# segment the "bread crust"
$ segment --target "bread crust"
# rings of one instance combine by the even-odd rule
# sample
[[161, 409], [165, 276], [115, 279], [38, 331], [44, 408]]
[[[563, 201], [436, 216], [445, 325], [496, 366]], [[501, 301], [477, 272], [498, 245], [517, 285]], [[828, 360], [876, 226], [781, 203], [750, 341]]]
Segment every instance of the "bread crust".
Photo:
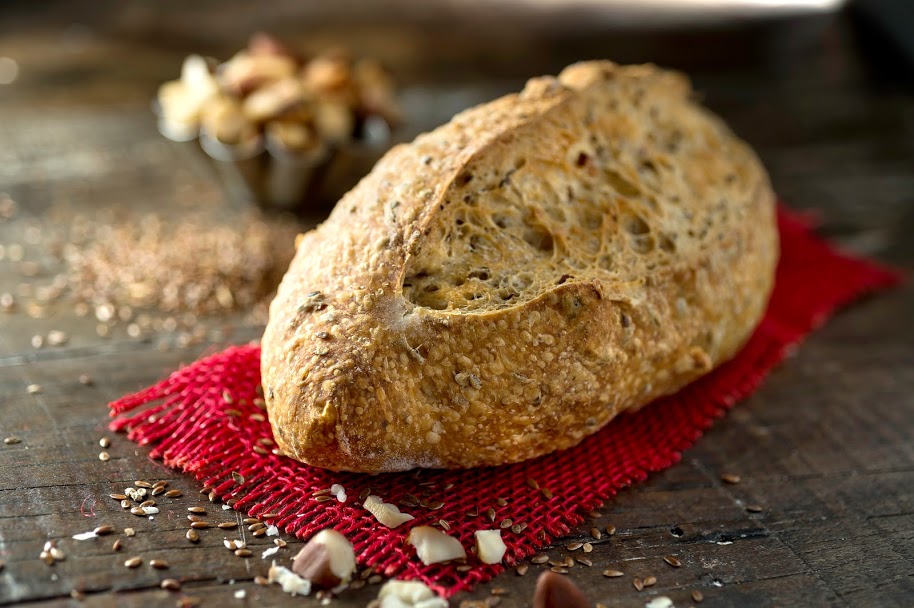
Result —
[[[521, 92], [463, 112], [446, 125], [391, 150], [355, 188], [342, 198], [326, 222], [300, 238], [295, 258], [278, 291], [263, 340], [262, 375], [268, 413], [278, 446], [294, 459], [329, 469], [377, 473], [423, 467], [460, 468], [515, 462], [573, 446], [621, 412], [640, 407], [687, 384], [735, 355], [760, 321], [772, 288], [778, 248], [774, 197], [761, 162], [719, 120], [690, 99], [690, 86], [683, 76], [650, 66], [618, 66], [609, 62], [587, 62], [567, 67], [558, 78], [534, 78]], [[515, 213], [502, 227], [486, 219]], [[600, 211], [596, 222], [588, 223], [586, 210]], [[567, 190], [569, 202], [549, 202]]]

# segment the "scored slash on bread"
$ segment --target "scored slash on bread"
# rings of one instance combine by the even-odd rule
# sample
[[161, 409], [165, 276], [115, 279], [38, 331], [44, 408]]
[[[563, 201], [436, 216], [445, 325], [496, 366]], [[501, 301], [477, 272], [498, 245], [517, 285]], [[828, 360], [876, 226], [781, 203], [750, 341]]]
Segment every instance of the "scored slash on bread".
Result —
[[559, 77], [533, 78], [522, 92], [464, 111], [447, 124], [389, 152], [357, 186], [340, 200], [327, 222], [300, 238], [296, 256], [278, 291], [263, 340], [262, 371], [268, 412], [277, 443], [293, 458], [328, 469], [379, 472], [425, 467], [459, 468], [515, 462], [573, 446], [617, 415], [673, 392], [736, 354], [761, 319], [772, 287], [778, 252], [774, 197], [766, 173], [751, 149], [694, 100], [685, 77], [647, 65], [622, 67], [609, 62], [586, 62], [567, 67]]

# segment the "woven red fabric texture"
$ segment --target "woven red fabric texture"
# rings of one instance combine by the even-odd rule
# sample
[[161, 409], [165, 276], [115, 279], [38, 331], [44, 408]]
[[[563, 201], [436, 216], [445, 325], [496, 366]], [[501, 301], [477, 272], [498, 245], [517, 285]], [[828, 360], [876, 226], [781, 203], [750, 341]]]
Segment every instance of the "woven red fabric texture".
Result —
[[[373, 476], [320, 470], [272, 453], [271, 431], [259, 398], [259, 345], [236, 346], [191, 364], [152, 387], [110, 403], [113, 430], [129, 430], [130, 439], [153, 446], [151, 456], [195, 476], [224, 500], [235, 499], [234, 508], [254, 516], [267, 513], [279, 514], [272, 522], [288, 533], [304, 540], [325, 527], [335, 527], [353, 542], [359, 563], [389, 577], [421, 580], [446, 597], [496, 576], [505, 566], [480, 564], [469, 552], [469, 570], [459, 571], [454, 563], [423, 566], [405, 540], [410, 527], [446, 520], [466, 549], [472, 547], [474, 530], [502, 528], [508, 549], [503, 563], [510, 566], [532, 555], [555, 538], [566, 534], [583, 521], [583, 514], [600, 505], [619, 490], [677, 462], [685, 450], [729, 408], [756, 389], [767, 373], [810, 331], [822, 323], [833, 310], [859, 296], [897, 282], [898, 276], [869, 262], [838, 253], [816, 237], [799, 217], [782, 210], [779, 215], [782, 255], [768, 312], [754, 335], [736, 358], [674, 395], [659, 400], [633, 414], [623, 415], [575, 448], [514, 465], [463, 471], [430, 470]], [[393, 530], [379, 524], [359, 503], [359, 496], [366, 488], [395, 504], [403, 500], [427, 506], [400, 507], [416, 519]], [[335, 483], [343, 484], [349, 497], [345, 504], [313, 496]], [[232, 472], [244, 477], [239, 484]]]

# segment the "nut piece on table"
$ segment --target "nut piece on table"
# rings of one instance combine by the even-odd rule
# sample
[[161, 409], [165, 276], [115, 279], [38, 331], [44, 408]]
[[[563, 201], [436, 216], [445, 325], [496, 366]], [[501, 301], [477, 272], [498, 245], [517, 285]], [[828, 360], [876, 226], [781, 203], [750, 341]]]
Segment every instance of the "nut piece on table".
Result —
[[415, 607], [428, 608], [448, 608], [448, 601], [438, 596], [428, 587], [424, 583], [417, 581], [406, 581], [390, 580], [381, 587], [377, 599], [369, 605], [378, 608], [411, 608]]
[[401, 513], [397, 506], [389, 503], [385, 503], [381, 498], [375, 495], [369, 495], [363, 502], [363, 506], [382, 524], [390, 528], [395, 528], [407, 521], [414, 520], [413, 516], [406, 513]]
[[326, 528], [309, 540], [294, 558], [292, 569], [294, 573], [311, 582], [314, 586], [325, 589], [331, 589], [349, 582], [356, 567], [355, 555], [352, 546], [346, 537], [337, 531]]
[[501, 529], [497, 530], [480, 530], [475, 532], [475, 536], [477, 547], [477, 555], [482, 562], [486, 564], [495, 564], [501, 562], [506, 551], [506, 546], [501, 536]]
[[537, 581], [533, 601], [533, 608], [590, 608], [591, 604], [584, 594], [575, 584], [565, 577], [547, 570], [541, 574]]
[[418, 526], [410, 531], [408, 541], [416, 550], [418, 556], [425, 565], [466, 558], [466, 552], [459, 540], [446, 534], [431, 526]]

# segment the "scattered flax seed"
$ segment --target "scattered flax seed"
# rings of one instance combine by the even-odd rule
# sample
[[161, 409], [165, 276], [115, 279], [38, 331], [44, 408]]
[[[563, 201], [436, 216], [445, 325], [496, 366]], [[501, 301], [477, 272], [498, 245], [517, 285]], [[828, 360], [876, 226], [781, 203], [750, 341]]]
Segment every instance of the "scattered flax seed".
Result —
[[188, 516], [187, 514], [187, 519], [192, 522], [203, 521], [205, 520], [200, 516], [193, 514], [189, 514]]
[[275, 519], [279, 517], [279, 513], [269, 512], [271, 513], [266, 513], [259, 516], [261, 520], [266, 520]]
[[223, 543], [226, 549], [233, 551], [237, 550], [239, 548], [237, 545], [235, 540], [228, 539], [224, 539]]
[[644, 578], [643, 583], [644, 587], [649, 587], [654, 585], [657, 583], [657, 579], [655, 576], [651, 575]]
[[505, 518], [507, 519], [502, 520], [499, 525], [501, 529], [505, 529], [510, 527], [513, 525], [513, 521], [510, 519]]
[[672, 555], [666, 555], [663, 559], [667, 564], [675, 568], [679, 568], [682, 564], [680, 560], [676, 557]]
[[371, 575], [367, 580], [368, 584], [372, 584], [372, 585], [381, 583], [384, 579], [381, 575]]
[[433, 501], [429, 503], [428, 504], [428, 508], [431, 510], [437, 510], [441, 509], [444, 505], [444, 503], [440, 501]]
[[520, 564], [516, 569], [516, 574], [519, 576], [524, 576], [527, 572], [529, 568], [529, 565], [525, 564]]
[[479, 516], [479, 512], [477, 508], [475, 508], [468, 511], [465, 513], [467, 517], [474, 518], [478, 516]]
[[[261, 575], [256, 575], [254, 578], [254, 583], [260, 586], [267, 586], [270, 584], [269, 580], [265, 577]], [[352, 587], [352, 585], [349, 586]]]
[[505, 499], [501, 497], [497, 498], [496, 503], [499, 505], [497, 506], [502, 506], [502, 507], [507, 505], [507, 503], [506, 499]]
[[588, 567], [592, 567], [594, 563], [590, 560], [586, 558], [576, 558], [577, 562]]
[[549, 556], [546, 554], [539, 554], [530, 559], [530, 561], [535, 564], [543, 564], [549, 561]]
[[602, 572], [603, 576], [609, 578], [615, 578], [624, 576], [624, 572], [617, 570], [611, 569], [607, 569]]
[[201, 598], [194, 596], [181, 596], [176, 603], [177, 608], [195, 608], [201, 605], [203, 600]]
[[542, 488], [541, 491], [542, 495], [548, 500], [553, 498], [553, 493], [547, 488]]
[[80, 383], [81, 384], [85, 386], [91, 386], [93, 385], [93, 381], [91, 377], [87, 374], [81, 374], [78, 379]]
[[598, 528], [594, 527], [595, 528], [591, 528], [590, 533], [592, 538], [596, 540], [600, 540], [602, 537], [602, 533]]
[[103, 437], [99, 440], [99, 444], [102, 448], [106, 448], [110, 447], [110, 441], [107, 437]]
[[331, 500], [335, 500], [333, 496], [325, 495], [322, 495], [314, 497], [314, 500], [318, 502], [326, 502]]
[[754, 504], [746, 506], [746, 511], [750, 513], [759, 513], [763, 512], [763, 507], [759, 505]]
[[37, 384], [31, 384], [27, 386], [27, 390], [28, 394], [40, 394], [43, 390], [41, 385]]
[[508, 590], [504, 588], [500, 587], [495, 587], [490, 590], [491, 595], [496, 596], [500, 596], [508, 594]]
[[490, 507], [486, 511], [486, 517], [492, 522], [494, 522], [496, 518], [496, 514], [494, 509]]
[[274, 543], [277, 547], [281, 548], [285, 548], [287, 546], [287, 542], [279, 538], [274, 538]]
[[238, 527], [238, 524], [235, 522], [222, 522], [218, 524], [217, 523], [217, 527], [221, 529], [233, 529]]
[[160, 588], [172, 591], [177, 591], [181, 589], [181, 584], [178, 580], [170, 578], [162, 580], [160, 584]]
[[70, 593], [70, 597], [75, 600], [80, 602], [84, 600], [86, 596], [84, 592], [78, 589], [72, 589]]
[[61, 346], [67, 343], [69, 339], [68, 335], [64, 332], [59, 330], [51, 330], [48, 334], [46, 339], [47, 343], [51, 346]]
[[13, 445], [21, 443], [21, 439], [19, 437], [13, 436], [9, 436], [11, 437], [6, 437], [4, 440], [4, 444], [9, 445]]
[[262, 529], [266, 528], [266, 524], [260, 521], [257, 522], [252, 524], [248, 526], [248, 530], [252, 532]]
[[101, 451], [98, 456], [99, 460], [104, 462], [109, 460], [110, 458], [110, 454], [106, 451]]
[[62, 550], [55, 546], [52, 546], [48, 551], [53, 559], [57, 561], [64, 561], [66, 558], [66, 556]]
[[635, 589], [640, 592], [644, 589], [644, 585], [642, 580], [637, 577], [633, 579], [632, 584]]
[[595, 519], [602, 517], [602, 513], [598, 512], [600, 511], [589, 511], [588, 515], [590, 518]]
[[539, 489], [539, 485], [537, 481], [531, 478], [527, 478], [527, 483], [533, 490]]
[[556, 566], [554, 566], [550, 568], [551, 571], [560, 574], [568, 574], [569, 570], [567, 568]]
[[511, 531], [516, 534], [520, 534], [523, 531], [524, 527], [520, 524], [515, 524], [511, 526]]
[[691, 596], [694, 602], [696, 603], [700, 603], [703, 601], [704, 597], [701, 591], [700, 591], [696, 589], [691, 591]]
[[112, 550], [116, 552], [119, 551], [122, 547], [122, 543], [121, 539], [117, 539], [112, 545]]
[[134, 507], [130, 509], [130, 512], [136, 516], [140, 516], [141, 517], [146, 515], [146, 514], [143, 508], [139, 507]]
[[210, 491], [208, 495], [208, 499], [209, 501], [214, 503], [218, 501], [220, 499], [219, 498], [215, 491]]
[[194, 529], [188, 529], [185, 536], [189, 542], [195, 543], [199, 542], [200, 538], [199, 533]]
[[180, 490], [176, 489], [172, 489], [165, 492], [164, 496], [168, 498], [174, 498], [181, 497], [184, 493]]
[[103, 525], [95, 528], [93, 532], [98, 536], [101, 536], [111, 534], [113, 531], [113, 527], [109, 525]]
[[153, 488], [161, 487], [166, 488], [169, 484], [169, 482], [164, 480], [160, 480], [153, 483]]
[[245, 558], [246, 557], [250, 557], [253, 553], [250, 549], [242, 548], [243, 549], [238, 549], [234, 551], [234, 554], [239, 557]]
[[40, 335], [34, 335], [31, 339], [30, 343], [32, 347], [36, 349], [40, 349], [44, 344], [44, 338]]
[[249, 525], [254, 524], [261, 523], [259, 518], [251, 517], [247, 517], [242, 520], [243, 525]]
[[606, 526], [605, 531], [608, 535], [613, 536], [616, 532], [616, 526], [611, 524], [610, 524]]
[[190, 525], [192, 529], [205, 529], [213, 527], [209, 522], [203, 521], [193, 521]]
[[224, 409], [224, 413], [228, 416], [235, 417], [240, 417], [242, 413], [241, 411], [235, 408], [229, 408], [225, 410]]
[[135, 568], [139, 567], [142, 563], [142, 559], [139, 557], [133, 557], [128, 559], [124, 563], [125, 567], [130, 568]]
[[136, 480], [134, 483], [135, 486], [139, 488], [143, 488], [147, 489], [153, 487], [151, 486], [153, 485], [146, 481], [142, 480]]
[[252, 532], [252, 536], [259, 538], [265, 536], [267, 532], [267, 529], [263, 528], [264, 529], [259, 529]]
[[163, 486], [160, 486], [152, 488], [151, 495], [153, 496], [157, 496], [162, 494], [166, 491], [164, 487]]
[[262, 414], [258, 413], [254, 413], [249, 416], [250, 419], [257, 422], [264, 422], [266, 421], [266, 417]]
[[740, 484], [741, 478], [739, 475], [731, 473], [725, 473], [720, 476], [721, 481], [727, 484], [733, 485]]
[[262, 447], [258, 445], [253, 446], [253, 450], [256, 454], [261, 455], [265, 455], [269, 454], [269, 451]]
[[126, 536], [131, 537], [135, 536], [136, 533], [134, 529], [130, 527], [124, 529], [124, 532]]
[[450, 523], [443, 519], [439, 519], [438, 523], [443, 530], [449, 531], [451, 528]]
[[164, 560], [154, 559], [149, 562], [149, 563], [152, 568], [159, 569], [168, 569], [170, 566], [168, 562]]
[[563, 559], [563, 565], [568, 568], [574, 567], [575, 561], [573, 558], [569, 556], [565, 556]]
[[583, 542], [574, 542], [567, 545], [566, 548], [569, 551], [575, 551], [579, 549], [583, 546]]
[[584, 553], [589, 553], [593, 551], [593, 546], [590, 542], [586, 542], [582, 545], [582, 549]]
[[466, 572], [472, 569], [472, 566], [464, 564], [457, 567], [456, 570], [460, 572]]
[[116, 500], [120, 501], [128, 499], [127, 498], [127, 496], [123, 494], [115, 493], [111, 493], [113, 494], [109, 494], [109, 497]]

